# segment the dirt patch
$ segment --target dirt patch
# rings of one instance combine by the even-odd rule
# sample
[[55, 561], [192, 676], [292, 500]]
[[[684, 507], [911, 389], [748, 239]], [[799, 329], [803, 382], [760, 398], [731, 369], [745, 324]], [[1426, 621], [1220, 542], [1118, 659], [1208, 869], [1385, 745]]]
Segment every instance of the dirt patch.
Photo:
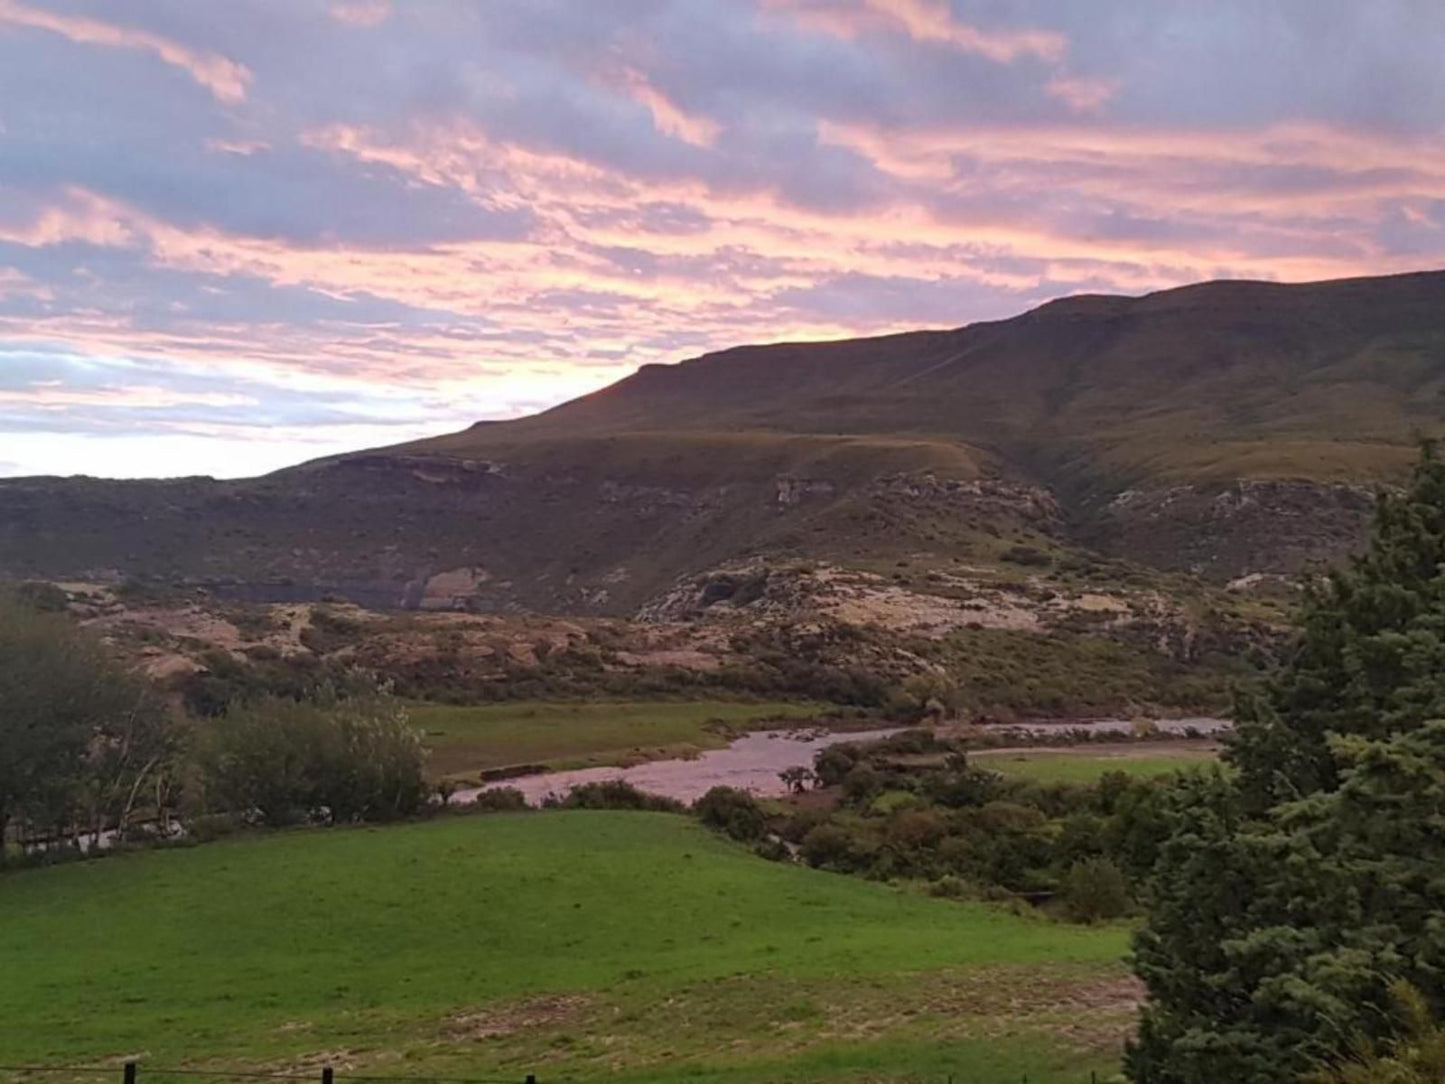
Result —
[[1013, 1035], [1022, 1027], [1042, 1030], [1084, 1050], [1118, 1045], [1132, 1032], [1135, 1016], [1145, 994], [1142, 983], [1131, 974], [1073, 977], [1047, 970], [1000, 969], [922, 976], [907, 994], [896, 992], [883, 1004], [867, 1000], [827, 1005], [824, 1016], [828, 1023], [820, 1037], [856, 1040], [874, 1037], [904, 1027], [920, 1029], [942, 1040], [953, 1037]]
[[850, 596], [826, 604], [823, 609], [842, 622], [858, 625], [876, 625], [896, 631], [903, 631], [931, 637], [941, 637], [958, 628], [971, 627], [1028, 631], [1038, 631], [1041, 626], [1036, 612], [1002, 597], [977, 597], [963, 601], [921, 594], [895, 586], [858, 590]]
[[239, 629], [229, 621], [199, 607], [136, 610], [129, 609], [94, 620], [88, 624], [100, 632], [113, 632], [125, 628], [158, 632], [173, 637], [193, 640], [236, 652], [245, 641]]
[[490, 1006], [454, 1014], [445, 1020], [441, 1029], [443, 1038], [453, 1042], [476, 1041], [502, 1038], [529, 1030], [558, 1026], [575, 1020], [589, 1004], [589, 999], [576, 994], [533, 998], [513, 1003]]

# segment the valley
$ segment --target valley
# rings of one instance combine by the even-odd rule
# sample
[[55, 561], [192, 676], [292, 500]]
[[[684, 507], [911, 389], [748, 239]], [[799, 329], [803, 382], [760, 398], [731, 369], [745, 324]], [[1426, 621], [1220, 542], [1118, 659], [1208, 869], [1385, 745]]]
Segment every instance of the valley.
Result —
[[1300, 657], [1301, 614], [1321, 604], [1305, 575], [1359, 549], [1378, 496], [1400, 494], [1417, 438], [1442, 416], [1445, 274], [1296, 286], [1217, 282], [1140, 298], [1075, 297], [998, 323], [848, 342], [749, 347], [657, 368], [540, 415], [239, 480], [0, 479], [0, 635], [41, 661], [11, 665], [14, 690], [58, 674], [25, 711], [70, 720], [73, 688], [95, 701], [105, 733], [75, 731], [64, 783], [15, 774], [6, 865], [0, 901], [0, 955], [20, 978], [0, 988], [0, 1014], [20, 1037], [13, 1058], [45, 1065], [126, 1058], [203, 1071], [513, 1079], [895, 1081], [1115, 1079], [1145, 993], [1125, 963], [1131, 935], [1151, 920], [1153, 872], [1195, 823], [1188, 795], [1244, 787], [1229, 731], [1240, 696]]

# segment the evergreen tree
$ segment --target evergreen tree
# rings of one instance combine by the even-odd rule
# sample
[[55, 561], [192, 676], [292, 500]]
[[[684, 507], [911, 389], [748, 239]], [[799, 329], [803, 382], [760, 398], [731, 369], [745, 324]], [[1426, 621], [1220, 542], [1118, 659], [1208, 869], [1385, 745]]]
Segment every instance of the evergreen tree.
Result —
[[1345, 567], [1307, 585], [1300, 616], [1300, 634], [1292, 656], [1267, 686], [1264, 694], [1243, 697], [1236, 712], [1237, 729], [1227, 757], [1240, 769], [1242, 791], [1251, 811], [1262, 812], [1275, 803], [1337, 786], [1338, 774], [1326, 740], [1331, 733], [1379, 737], [1414, 728], [1432, 718], [1445, 718], [1445, 465], [1433, 442], [1425, 444], [1410, 486], [1402, 495], [1383, 494], [1378, 501], [1372, 538], [1367, 551]]
[[1126, 1068], [1141, 1084], [1198, 1084], [1226, 1079], [1244, 1084], [1273, 1084], [1346, 1062], [1353, 1049], [1389, 1038], [1396, 1022], [1391, 991], [1402, 979], [1412, 985], [1426, 1014], [1445, 1003], [1445, 721], [1445, 466], [1428, 446], [1407, 494], [1381, 499], [1369, 552], [1308, 591], [1297, 650], [1263, 692], [1242, 703], [1238, 733], [1229, 752], [1238, 777], [1200, 773], [1181, 782], [1165, 804], [1166, 833], [1146, 892], [1150, 918], [1136, 938], [1136, 969], [1150, 992]]

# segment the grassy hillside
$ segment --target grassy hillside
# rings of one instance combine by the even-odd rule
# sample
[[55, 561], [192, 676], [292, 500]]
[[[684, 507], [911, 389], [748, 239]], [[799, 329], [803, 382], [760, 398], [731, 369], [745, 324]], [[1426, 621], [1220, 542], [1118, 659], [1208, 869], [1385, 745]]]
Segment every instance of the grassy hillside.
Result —
[[534, 1070], [544, 1079], [898, 1080], [928, 1077], [1076, 1082], [1113, 1065], [1133, 997], [1121, 964], [1123, 931], [1055, 926], [986, 907], [924, 898], [853, 879], [764, 862], [674, 816], [615, 813], [557, 813], [464, 818], [382, 829], [301, 832], [6, 875], [0, 882], [0, 1008], [7, 1061], [75, 1064], [138, 1054], [150, 1065], [291, 1068], [327, 1061], [368, 1073], [520, 1076]]

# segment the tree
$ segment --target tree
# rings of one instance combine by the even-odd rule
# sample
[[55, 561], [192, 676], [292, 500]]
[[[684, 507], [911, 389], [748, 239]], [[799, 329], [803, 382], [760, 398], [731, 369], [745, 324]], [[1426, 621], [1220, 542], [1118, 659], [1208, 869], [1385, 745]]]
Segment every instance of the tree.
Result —
[[1390, 989], [1403, 977], [1429, 1007], [1445, 1002], [1445, 877], [1445, 686], [1445, 466], [1427, 446], [1408, 493], [1381, 498], [1370, 548], [1346, 569], [1312, 585], [1304, 600], [1297, 648], [1261, 691], [1242, 697], [1237, 734], [1228, 752], [1238, 778], [1215, 773], [1185, 776], [1152, 811], [1162, 826], [1146, 891], [1148, 920], [1135, 939], [1135, 967], [1150, 993], [1125, 1063], [1132, 1079], [1149, 1084], [1194, 1084], [1225, 1079], [1251, 1084], [1289, 1080], [1346, 1062], [1357, 1043], [1388, 1044], [1395, 1024]]
[[1427, 720], [1445, 717], [1445, 464], [1433, 443], [1426, 443], [1407, 492], [1380, 496], [1368, 550], [1341, 569], [1308, 583], [1301, 610], [1300, 633], [1293, 654], [1262, 692], [1242, 697], [1228, 757], [1240, 770], [1242, 791], [1250, 809], [1259, 814], [1273, 804], [1339, 785], [1337, 767], [1328, 747], [1329, 734], [1359, 734], [1376, 738], [1418, 727]]
[[266, 825], [282, 825], [305, 819], [323, 819], [333, 823], [389, 819], [414, 813], [425, 805], [430, 793], [424, 777], [424, 750], [400, 703], [382, 692], [342, 699], [325, 693], [316, 701], [299, 701], [284, 697], [265, 698], [234, 706], [224, 715], [207, 723], [199, 733], [196, 754], [208, 805], [221, 811], [250, 813]]
[[817, 779], [809, 767], [794, 765], [779, 772], [779, 779], [789, 790], [793, 794], [801, 794]]
[[152, 796], [152, 785], [168, 776], [177, 744], [175, 728], [161, 699], [143, 678], [114, 659], [101, 642], [60, 613], [38, 611], [17, 601], [0, 601], [0, 839], [8, 827], [64, 835], [79, 829], [127, 828], [144, 799]]
[[1091, 923], [1123, 916], [1129, 908], [1130, 896], [1128, 885], [1123, 874], [1115, 864], [1106, 857], [1092, 857], [1073, 863], [1065, 879], [1063, 897], [1065, 910], [1070, 918], [1078, 922]]

